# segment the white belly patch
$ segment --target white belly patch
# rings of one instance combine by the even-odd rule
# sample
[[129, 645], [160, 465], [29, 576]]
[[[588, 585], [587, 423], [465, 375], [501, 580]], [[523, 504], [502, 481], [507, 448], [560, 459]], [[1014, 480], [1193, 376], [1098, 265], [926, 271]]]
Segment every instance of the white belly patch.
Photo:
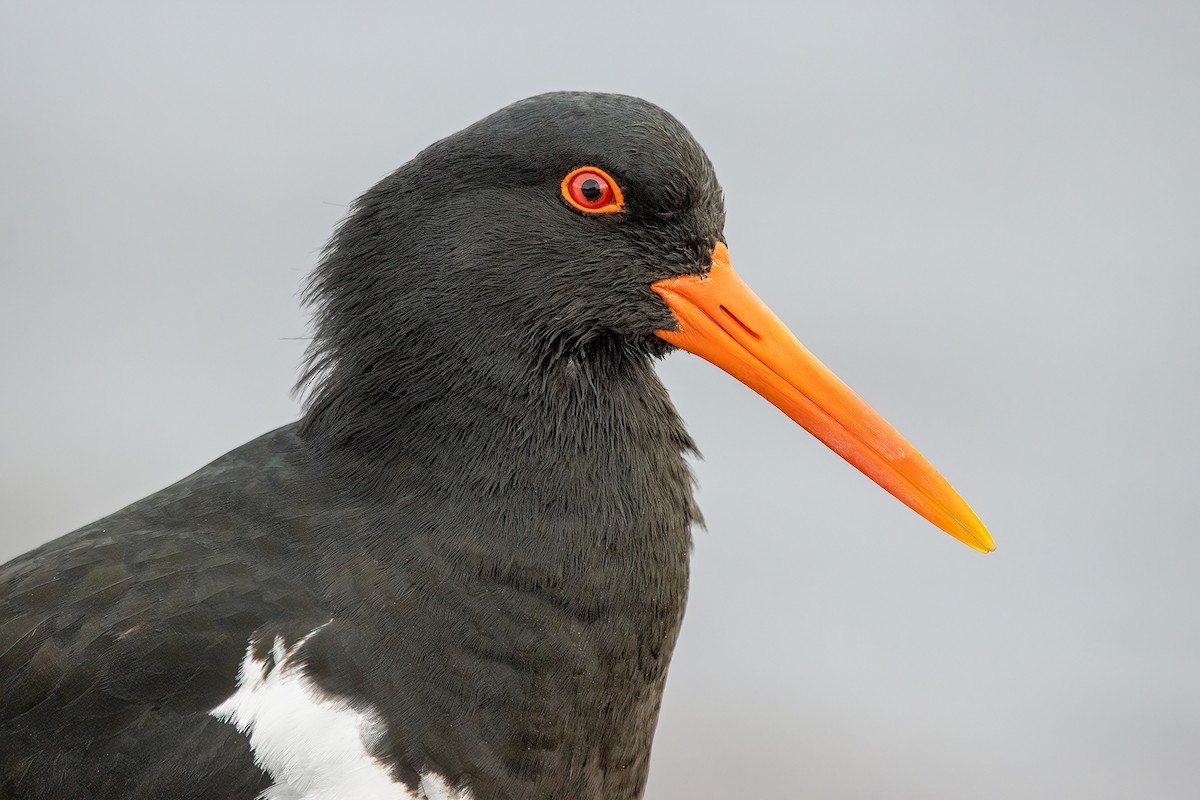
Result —
[[251, 642], [239, 670], [237, 691], [209, 714], [232, 724], [248, 738], [256, 763], [273, 778], [275, 784], [260, 794], [260, 800], [342, 800], [349, 797], [364, 800], [470, 800], [468, 792], [454, 792], [441, 776], [431, 773], [423, 775], [419, 792], [415, 794], [402, 783], [394, 780], [386, 767], [370, 754], [385, 731], [385, 721], [372, 709], [352, 705], [339, 698], [327, 695], [294, 663], [293, 656], [324, 626], [320, 626], [288, 648], [281, 637], [275, 638], [270, 658], [255, 659]]

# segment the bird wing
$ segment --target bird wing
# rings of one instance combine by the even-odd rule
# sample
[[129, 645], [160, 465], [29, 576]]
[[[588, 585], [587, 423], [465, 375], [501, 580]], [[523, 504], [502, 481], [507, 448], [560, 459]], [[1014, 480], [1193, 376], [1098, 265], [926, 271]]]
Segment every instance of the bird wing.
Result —
[[271, 782], [255, 761], [245, 736], [209, 712], [234, 693], [248, 640], [267, 622], [323, 617], [310, 577], [294, 566], [306, 555], [303, 543], [295, 544], [288, 559], [271, 557], [287, 519], [268, 498], [288, 477], [263, 454], [278, 450], [279, 431], [232, 453], [177, 484], [0, 567], [0, 787], [19, 796], [253, 798]]

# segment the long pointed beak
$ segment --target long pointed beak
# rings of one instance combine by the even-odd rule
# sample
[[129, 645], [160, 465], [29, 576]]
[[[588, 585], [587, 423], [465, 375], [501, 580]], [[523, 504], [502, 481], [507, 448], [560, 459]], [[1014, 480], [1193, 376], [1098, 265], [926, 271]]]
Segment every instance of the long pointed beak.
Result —
[[757, 392], [872, 480], [942, 530], [976, 550], [987, 553], [995, 549], [994, 541], [980, 520], [947, 481], [899, 433], [818, 360], [797, 339], [731, 268], [726, 244], [718, 242], [713, 252], [711, 270], [704, 276], [687, 275], [660, 280], [651, 285], [673, 311], [679, 329], [656, 331], [657, 335], [672, 344], [707, 359]]

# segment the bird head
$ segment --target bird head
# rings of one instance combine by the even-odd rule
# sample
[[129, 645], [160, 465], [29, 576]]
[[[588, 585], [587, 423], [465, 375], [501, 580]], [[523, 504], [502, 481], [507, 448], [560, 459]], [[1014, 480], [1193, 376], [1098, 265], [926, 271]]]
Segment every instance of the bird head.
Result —
[[710, 161], [686, 128], [668, 113], [643, 99], [609, 94], [551, 93], [519, 101], [436, 143], [364, 194], [335, 236], [311, 283], [309, 297], [318, 306], [317, 329], [306, 379], [318, 381], [318, 407], [369, 387], [389, 396], [423, 391], [412, 378], [428, 366], [430, 354], [471, 363], [472, 369], [443, 371], [444, 381], [462, 381], [461, 391], [503, 388], [520, 382], [519, 375], [586, 360], [598, 347], [649, 358], [678, 347], [703, 357], [755, 390], [883, 488], [943, 530], [981, 552], [995, 549], [989, 534], [965, 502], [904, 438], [811, 355], [733, 271], [724, 237], [724, 201]]

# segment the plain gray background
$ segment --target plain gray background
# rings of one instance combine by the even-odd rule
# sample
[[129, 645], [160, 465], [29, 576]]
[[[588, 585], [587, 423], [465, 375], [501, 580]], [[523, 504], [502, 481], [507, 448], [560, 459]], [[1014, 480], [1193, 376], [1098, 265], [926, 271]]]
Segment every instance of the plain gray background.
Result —
[[298, 413], [289, 393], [307, 332], [296, 291], [351, 199], [425, 145], [520, 97], [562, 87], [644, 95], [676, 113], [708, 149], [727, 193], [732, 263], [814, 352], [908, 436], [967, 498], [994, 533], [1000, 550], [985, 558], [944, 535], [885, 494], [740, 384], [694, 357], [677, 353], [660, 370], [707, 459], [696, 465], [709, 529], [697, 532], [691, 603], [668, 685], [649, 797], [1007, 798], [1200, 797], [1200, 550], [1196, 521], [1200, 320], [1200, 3], [1176, 2], [501, 4], [432, 9], [432, 3], [6, 3], [0, 11], [0, 361], [0, 561], [123, 506]]

